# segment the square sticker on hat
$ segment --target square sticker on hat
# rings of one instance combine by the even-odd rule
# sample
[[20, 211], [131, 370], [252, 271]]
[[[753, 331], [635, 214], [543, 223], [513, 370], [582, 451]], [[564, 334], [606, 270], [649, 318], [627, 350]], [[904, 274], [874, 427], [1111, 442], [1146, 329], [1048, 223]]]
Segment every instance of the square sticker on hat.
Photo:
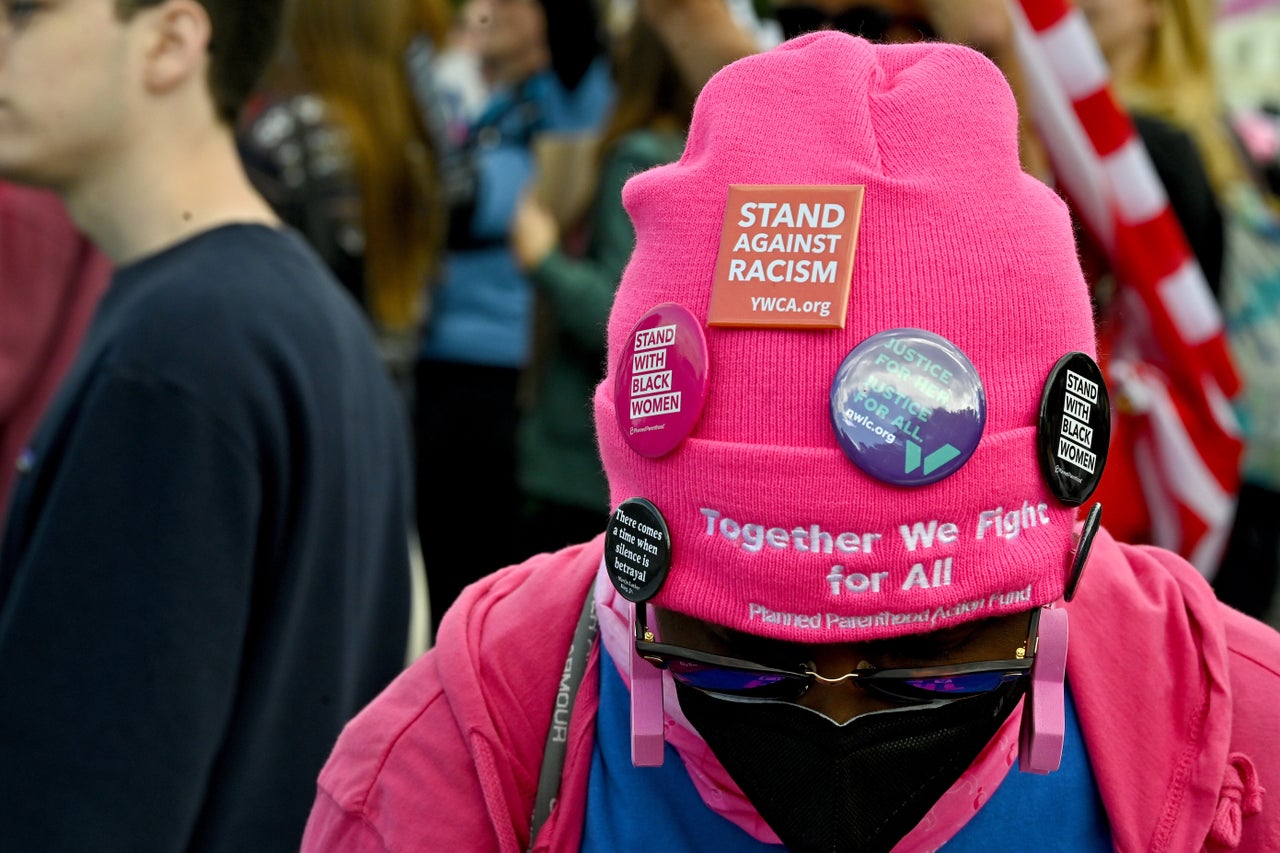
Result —
[[865, 186], [815, 186], [730, 185], [708, 319], [712, 326], [838, 329], [844, 327], [851, 283], [851, 278]]

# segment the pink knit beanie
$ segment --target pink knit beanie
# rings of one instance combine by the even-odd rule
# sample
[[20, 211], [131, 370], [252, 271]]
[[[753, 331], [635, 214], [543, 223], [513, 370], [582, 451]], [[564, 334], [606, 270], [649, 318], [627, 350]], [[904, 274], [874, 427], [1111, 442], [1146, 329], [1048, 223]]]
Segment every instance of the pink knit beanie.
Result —
[[[1038, 464], [1038, 423], [1043, 389], [1059, 358], [1073, 351], [1095, 354], [1092, 311], [1065, 205], [1049, 188], [1019, 169], [1015, 101], [1000, 71], [980, 54], [960, 46], [935, 43], [883, 46], [831, 31], [802, 37], [722, 69], [698, 98], [684, 157], [638, 175], [626, 184], [622, 198], [636, 228], [636, 247], [621, 281], [608, 326], [608, 375], [594, 394], [596, 427], [614, 508], [636, 496], [652, 501], [669, 528], [672, 568], [654, 604], [756, 635], [807, 643], [864, 640], [934, 630], [962, 621], [1024, 610], [1062, 598], [1071, 558], [1074, 509], [1055, 497]], [[751, 219], [729, 205], [730, 187], [841, 187], [864, 186], [850, 285], [843, 328], [735, 327], [709, 323], [724, 224]], [[930, 455], [929, 432], [904, 468], [941, 468], [942, 479], [872, 476], [842, 448], [833, 419], [833, 381], [850, 351], [867, 341], [903, 341], [912, 334], [958, 352], [974, 372], [971, 385], [942, 370], [971, 415], [986, 410], [971, 456]], [[707, 390], [700, 416], [683, 440], [661, 453], [644, 453], [620, 425], [617, 375], [632, 370], [637, 322], [665, 302], [684, 306], [705, 335]], [[935, 446], [950, 434], [940, 415], [928, 425]], [[936, 368], [938, 349], [912, 365]]]

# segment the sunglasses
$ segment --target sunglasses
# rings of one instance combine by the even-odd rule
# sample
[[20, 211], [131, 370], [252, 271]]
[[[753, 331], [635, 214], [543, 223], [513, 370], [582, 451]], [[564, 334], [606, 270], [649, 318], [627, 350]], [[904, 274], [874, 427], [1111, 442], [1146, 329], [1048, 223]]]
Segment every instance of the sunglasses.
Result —
[[1016, 650], [1014, 659], [986, 661], [914, 668], [861, 668], [833, 679], [822, 675], [809, 664], [801, 664], [798, 670], [783, 669], [658, 642], [646, 623], [646, 604], [637, 604], [635, 652], [656, 667], [669, 671], [676, 682], [710, 694], [747, 699], [796, 701], [816, 683], [833, 684], [848, 682], [877, 695], [895, 701], [915, 702], [962, 698], [989, 692], [1029, 674], [1035, 656], [1041, 608], [1034, 609], [1029, 618], [1027, 635], [1023, 645]]

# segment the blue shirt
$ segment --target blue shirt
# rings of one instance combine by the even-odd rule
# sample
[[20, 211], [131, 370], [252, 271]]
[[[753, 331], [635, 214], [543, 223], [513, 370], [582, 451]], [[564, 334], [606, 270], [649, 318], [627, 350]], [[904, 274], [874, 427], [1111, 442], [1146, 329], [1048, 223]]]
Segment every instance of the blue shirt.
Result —
[[[746, 853], [780, 853], [781, 845], [762, 843], [705, 805], [674, 748], [667, 744], [662, 768], [633, 768], [630, 758], [629, 703], [627, 689], [603, 646], [601, 661], [601, 691], [581, 850], [596, 853], [636, 850], [686, 851], [731, 850]], [[1086, 753], [1073, 703], [1067, 692], [1066, 741], [1061, 769], [1043, 776], [1011, 770], [989, 801], [943, 849], [949, 853], [982, 853], [1018, 849], [1080, 853], [1112, 850], [1108, 823]]]
[[471, 129], [476, 176], [475, 206], [466, 237], [473, 245], [448, 253], [441, 285], [434, 295], [431, 321], [423, 339], [422, 357], [432, 360], [501, 367], [524, 367], [530, 352], [533, 295], [531, 283], [516, 266], [506, 239], [520, 196], [535, 172], [530, 143], [539, 132], [588, 130], [598, 126], [608, 112], [613, 96], [607, 63], [598, 59], [573, 91], [565, 90], [551, 70], [537, 74], [515, 89], [497, 94]]

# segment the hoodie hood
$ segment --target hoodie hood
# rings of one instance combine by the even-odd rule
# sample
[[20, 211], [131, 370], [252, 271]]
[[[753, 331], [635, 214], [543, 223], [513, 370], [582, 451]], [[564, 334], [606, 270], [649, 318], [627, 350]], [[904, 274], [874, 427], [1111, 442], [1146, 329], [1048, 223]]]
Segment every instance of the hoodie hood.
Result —
[[[1175, 555], [1153, 547], [1120, 545], [1104, 530], [1099, 532], [1077, 596], [1067, 607], [1072, 622], [1067, 679], [1074, 693], [1087, 749], [1111, 824], [1116, 850], [1187, 851], [1234, 848], [1241, 842], [1241, 823], [1260, 808], [1262, 793], [1254, 766], [1255, 759], [1275, 760], [1276, 746], [1253, 745], [1254, 756], [1233, 744], [1233, 688], [1227, 623], [1246, 619], [1218, 603], [1210, 587], [1194, 568]], [[1277, 637], [1266, 638], [1273, 647], [1267, 658], [1276, 663]], [[1277, 679], [1270, 678], [1269, 693], [1276, 699]]]

